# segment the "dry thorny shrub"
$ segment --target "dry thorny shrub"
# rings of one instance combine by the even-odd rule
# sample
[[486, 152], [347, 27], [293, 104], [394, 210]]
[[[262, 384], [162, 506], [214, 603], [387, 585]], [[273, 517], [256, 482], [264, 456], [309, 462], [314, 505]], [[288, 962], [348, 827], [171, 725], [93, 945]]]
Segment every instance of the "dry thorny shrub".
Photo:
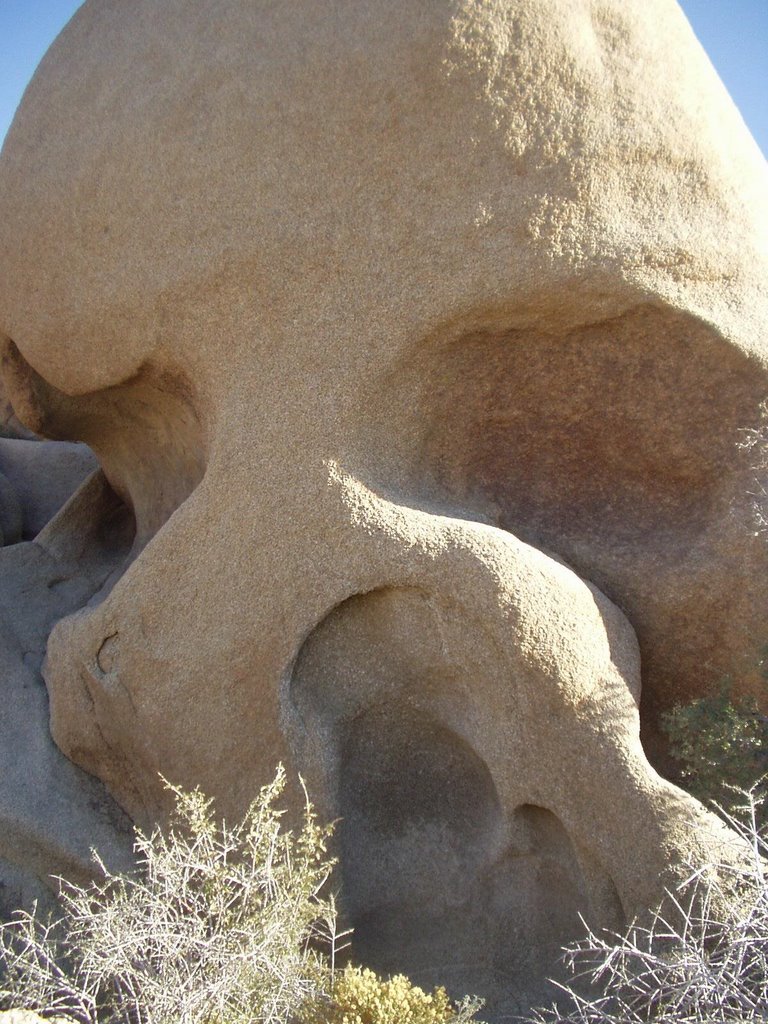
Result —
[[0, 1008], [24, 1008], [86, 1024], [295, 1024], [324, 1020], [358, 1024], [469, 1024], [481, 1002], [466, 1000], [455, 1008], [441, 989], [427, 995], [403, 977], [386, 981], [351, 966], [336, 972], [335, 958], [340, 938], [333, 899], [323, 895], [333, 862], [326, 853], [331, 828], [319, 826], [307, 801], [302, 829], [297, 835], [282, 828], [276, 803], [286, 784], [282, 767], [273, 783], [263, 789], [241, 824], [234, 827], [215, 821], [209, 800], [200, 793], [176, 791], [176, 816], [168, 832], [136, 833], [140, 870], [130, 876], [114, 876], [99, 862], [103, 880], [84, 888], [62, 882], [63, 919], [48, 924], [25, 912], [0, 929]]
[[[273, 785], [265, 788], [239, 826], [218, 825], [205, 796], [176, 791], [177, 813], [170, 831], [136, 836], [142, 870], [131, 876], [113, 876], [101, 865], [104, 880], [85, 888], [62, 884], [63, 919], [50, 925], [24, 913], [0, 930], [0, 1007], [25, 1007], [85, 1024], [391, 1024], [466, 1024], [474, 1020], [480, 1001], [467, 1000], [455, 1007], [441, 989], [425, 994], [401, 976], [387, 981], [354, 967], [334, 970], [338, 936], [333, 901], [323, 895], [332, 864], [325, 851], [330, 830], [319, 826], [308, 803], [302, 830], [296, 835], [283, 829], [275, 803], [286, 782], [281, 769]], [[768, 1021], [768, 845], [759, 830], [754, 792], [747, 798], [748, 824], [726, 814], [730, 823], [750, 845], [749, 871], [735, 880], [725, 869], [697, 871], [645, 928], [635, 924], [624, 935], [588, 934], [565, 952], [573, 982], [563, 988], [559, 1006], [534, 1013], [528, 1024], [743, 1024]]]
[[742, 429], [739, 447], [751, 454], [752, 468], [756, 475], [753, 480], [753, 490], [750, 495], [756, 533], [768, 534], [768, 487], [766, 483], [766, 473], [768, 473], [768, 398], [760, 406], [760, 420], [756, 428]]
[[176, 792], [176, 817], [168, 832], [138, 833], [136, 845], [141, 869], [131, 876], [114, 876], [100, 863], [104, 880], [84, 888], [62, 883], [63, 920], [47, 925], [24, 913], [2, 929], [3, 980], [0, 984], [0, 1003], [66, 1015], [83, 1024], [126, 1022], [133, 1024], [223, 1024], [246, 1021], [284, 1024], [307, 999], [325, 986], [328, 964], [313, 945], [318, 937], [334, 946], [335, 907], [320, 894], [332, 866], [325, 849], [329, 830], [319, 827], [308, 804], [300, 834], [283, 831], [275, 803], [286, 782], [281, 769], [274, 782], [263, 790], [239, 826], [218, 825], [203, 794]]
[[755, 792], [749, 791], [741, 818], [722, 812], [728, 823], [748, 844], [751, 857], [736, 879], [731, 868], [697, 870], [653, 917], [648, 927], [632, 926], [624, 935], [596, 934], [590, 930], [583, 940], [567, 948], [565, 956], [573, 981], [562, 988], [563, 997], [558, 1008], [538, 1012], [533, 1019], [538, 1024], [742, 1024], [768, 1021], [768, 841], [759, 827]]

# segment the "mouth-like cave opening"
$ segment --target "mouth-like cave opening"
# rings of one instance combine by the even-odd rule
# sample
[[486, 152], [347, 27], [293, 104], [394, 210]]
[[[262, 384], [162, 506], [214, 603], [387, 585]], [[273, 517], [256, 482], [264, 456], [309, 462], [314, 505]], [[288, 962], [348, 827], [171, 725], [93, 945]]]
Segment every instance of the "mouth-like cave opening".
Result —
[[581, 934], [580, 913], [590, 915], [590, 898], [580, 859], [565, 828], [553, 812], [533, 804], [505, 805], [479, 743], [469, 741], [454, 725], [468, 711], [444, 661], [431, 605], [417, 591], [386, 589], [350, 598], [331, 612], [306, 639], [294, 666], [289, 691], [292, 743], [297, 766], [306, 778], [323, 781], [315, 798], [326, 816], [335, 820], [341, 906], [353, 930], [351, 956], [384, 974], [404, 973], [424, 988], [444, 984], [455, 998], [475, 992], [488, 999], [482, 1018], [492, 1021], [554, 998], [545, 978], [556, 972], [561, 946]]
[[339, 772], [339, 842], [344, 905], [353, 927], [353, 954], [383, 974], [404, 973], [426, 988], [443, 983], [457, 998], [468, 992], [482, 992], [489, 1000], [487, 1019], [526, 1009], [533, 1001], [553, 996], [541, 977], [542, 963], [549, 963], [553, 974], [561, 947], [581, 933], [579, 914], [587, 912], [588, 892], [567, 830], [550, 810], [523, 804], [508, 817], [504, 814], [486, 764], [459, 736], [405, 705], [389, 704], [364, 710], [345, 730]]
[[361, 958], [383, 972], [405, 971], [424, 984], [436, 983], [449, 972], [472, 971], [490, 952], [466, 941], [468, 888], [476, 888], [501, 837], [501, 809], [492, 779], [483, 761], [459, 736], [405, 703], [392, 702], [366, 709], [345, 726], [341, 747], [338, 782], [339, 836], [344, 904], [354, 928], [354, 947]]

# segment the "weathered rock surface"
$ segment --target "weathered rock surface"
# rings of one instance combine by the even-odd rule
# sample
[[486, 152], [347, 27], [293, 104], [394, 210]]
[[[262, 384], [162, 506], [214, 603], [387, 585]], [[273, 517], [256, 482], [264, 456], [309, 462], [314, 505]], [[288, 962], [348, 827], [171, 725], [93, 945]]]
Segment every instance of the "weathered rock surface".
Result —
[[[304, 770], [313, 798], [340, 823], [341, 879], [359, 948], [376, 965], [487, 992], [508, 1009], [536, 997], [557, 945], [578, 929], [577, 910], [612, 926], [653, 904], [684, 862], [716, 856], [724, 835], [714, 819], [653, 771], [639, 742], [640, 718], [653, 751], [661, 708], [733, 677], [747, 678], [768, 635], [766, 549], [749, 520], [753, 470], [737, 446], [741, 429], [756, 425], [768, 386], [768, 183], [764, 161], [672, 0], [397, 0], [275, 3], [88, 0], [47, 55], [29, 89], [0, 158], [0, 318], [8, 390], [24, 423], [48, 437], [88, 442], [136, 524], [131, 553], [100, 526], [105, 508], [96, 508], [81, 558], [100, 537], [99, 572], [58, 611], [45, 662], [54, 738], [68, 757], [103, 780], [128, 813], [146, 824], [167, 808], [158, 774], [212, 792], [227, 815], [239, 814], [281, 758]], [[84, 521], [57, 517], [60, 536]]]
[[51, 740], [48, 724], [49, 707], [41, 670], [48, 634], [56, 620], [87, 603], [112, 570], [115, 553], [122, 548], [124, 557], [130, 547], [130, 532], [125, 535], [123, 510], [98, 473], [82, 487], [57, 517], [35, 540], [0, 549], [0, 917], [6, 917], [19, 907], [29, 908], [35, 899], [45, 907], [56, 884], [54, 875], [85, 883], [93, 870], [90, 851], [95, 848], [114, 870], [132, 865], [132, 831], [129, 823], [98, 782], [69, 761]]
[[12, 531], [6, 529], [6, 515], [4, 503], [0, 514], [6, 543], [14, 543], [21, 539], [30, 540], [37, 536], [87, 477], [99, 467], [92, 452], [84, 444], [24, 440], [13, 438], [0, 438], [0, 502], [14, 502]]
[[91, 851], [95, 846], [113, 867], [131, 864], [131, 831], [128, 822], [100, 785], [67, 760], [51, 739], [48, 726], [49, 707], [41, 670], [47, 637], [54, 622], [72, 610], [81, 607], [112, 569], [99, 563], [103, 539], [94, 536], [93, 510], [103, 504], [104, 520], [95, 529], [114, 534], [108, 523], [115, 507], [122, 508], [100, 477], [95, 477], [59, 516], [56, 525], [45, 528], [98, 465], [92, 453], [83, 444], [0, 437], [0, 526], [4, 548], [0, 552], [0, 918], [8, 917], [15, 909], [28, 908], [36, 901], [41, 912], [53, 910], [52, 893], [57, 875], [84, 881], [92, 870]]
[[36, 435], [21, 424], [17, 417], [5, 390], [2, 380], [0, 378], [0, 436], [5, 437], [35, 439]]

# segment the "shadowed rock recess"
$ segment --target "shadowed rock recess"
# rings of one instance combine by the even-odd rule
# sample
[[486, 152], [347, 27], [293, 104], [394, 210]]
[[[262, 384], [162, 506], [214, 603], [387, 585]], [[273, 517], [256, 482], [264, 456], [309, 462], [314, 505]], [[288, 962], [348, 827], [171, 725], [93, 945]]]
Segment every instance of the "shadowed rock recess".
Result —
[[673, 0], [195, 0], [87, 0], [41, 62], [0, 155], [0, 321], [5, 385], [18, 421], [62, 447], [19, 435], [0, 450], [1, 604], [0, 878], [6, 907], [38, 892], [50, 872], [85, 876], [91, 844], [118, 864], [128, 858], [127, 816], [146, 827], [170, 809], [158, 773], [186, 788], [200, 784], [229, 818], [240, 815], [280, 760], [302, 773], [322, 815], [338, 819], [339, 884], [357, 955], [376, 968], [487, 995], [489, 1020], [546, 997], [558, 950], [587, 921], [616, 928], [653, 905], [687, 867], [721, 855], [727, 831], [693, 799], [661, 778], [660, 714], [674, 702], [713, 691], [726, 674], [752, 687], [757, 650], [768, 640], [768, 554], [750, 519], [754, 472], [738, 445], [741, 430], [757, 427], [768, 388], [768, 182], [765, 162]]

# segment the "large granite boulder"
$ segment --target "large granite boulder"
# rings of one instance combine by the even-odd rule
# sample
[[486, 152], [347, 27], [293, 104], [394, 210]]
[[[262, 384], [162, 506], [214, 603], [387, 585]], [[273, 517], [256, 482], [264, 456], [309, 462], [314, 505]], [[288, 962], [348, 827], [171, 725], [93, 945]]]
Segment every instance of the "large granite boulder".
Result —
[[45, 670], [54, 740], [141, 824], [163, 817], [169, 802], [157, 773], [185, 786], [202, 784], [228, 816], [239, 814], [281, 758], [304, 772], [312, 799], [339, 823], [340, 882], [360, 953], [376, 966], [491, 994], [500, 1013], [539, 996], [559, 944], [579, 930], [578, 914], [615, 927], [653, 904], [685, 868], [722, 855], [723, 830], [710, 814], [654, 772], [660, 712], [672, 702], [713, 689], [727, 673], [749, 685], [767, 630], [768, 553], [749, 516], [753, 470], [738, 446], [741, 429], [757, 426], [767, 386], [767, 167], [673, 0], [299, 0], [287, 5], [258, 0], [87, 0], [45, 58], [25, 97], [0, 160], [0, 319], [7, 384], [20, 419], [46, 437], [88, 442], [134, 526], [108, 531], [99, 524], [119, 512], [101, 490], [89, 513], [54, 519], [60, 545], [94, 567], [49, 634]]

